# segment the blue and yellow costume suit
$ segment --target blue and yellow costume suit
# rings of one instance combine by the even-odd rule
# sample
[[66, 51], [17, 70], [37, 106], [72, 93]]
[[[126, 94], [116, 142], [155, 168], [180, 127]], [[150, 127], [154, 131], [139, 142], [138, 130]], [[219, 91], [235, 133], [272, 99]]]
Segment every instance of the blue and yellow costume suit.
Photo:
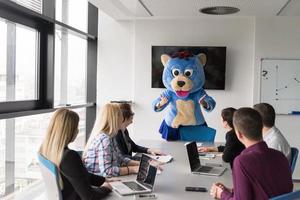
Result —
[[[187, 52], [179, 52], [171, 57], [165, 54], [161, 55], [161, 60], [164, 66], [163, 77], [163, 83], [167, 89], [153, 103], [153, 109], [157, 112], [161, 111], [169, 105], [171, 105], [162, 123], [159, 131], [164, 139], [171, 140], [176, 140], [180, 139], [179, 128], [186, 126], [207, 126], [201, 110], [201, 104], [205, 111], [209, 112], [213, 110], [216, 104], [213, 98], [207, 95], [203, 88], [205, 82], [205, 78], [203, 66], [206, 64], [206, 58], [205, 54], [192, 55]], [[162, 101], [164, 97], [165, 101]]]

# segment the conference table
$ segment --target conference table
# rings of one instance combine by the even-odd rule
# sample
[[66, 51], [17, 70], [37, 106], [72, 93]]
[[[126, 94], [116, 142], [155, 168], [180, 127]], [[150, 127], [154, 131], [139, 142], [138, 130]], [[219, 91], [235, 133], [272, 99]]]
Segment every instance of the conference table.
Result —
[[[173, 160], [169, 163], [163, 165], [163, 170], [160, 175], [159, 173], [156, 177], [153, 193], [157, 196], [157, 199], [162, 200], [185, 200], [202, 199], [200, 200], [212, 199], [209, 193], [212, 184], [216, 182], [220, 182], [224, 183], [227, 187], [232, 187], [232, 181], [231, 170], [229, 164], [223, 162], [220, 155], [215, 157], [215, 158], [207, 160], [208, 159], [200, 159], [202, 164], [208, 163], [221, 164], [228, 169], [220, 176], [197, 175], [191, 173], [187, 154], [185, 146], [184, 147], [185, 142], [179, 141], [173, 142], [169, 142], [161, 140], [143, 140], [138, 142], [138, 144], [148, 147], [161, 149], [165, 153], [173, 155]], [[125, 196], [121, 196], [115, 192], [112, 192], [106, 199], [118, 199], [131, 200], [136, 199], [135, 195]], [[189, 192], [185, 191], [185, 186], [191, 186], [206, 187], [208, 191], [206, 192]], [[128, 176], [121, 176], [120, 179], [123, 180], [135, 180], [137, 175], [130, 175]], [[210, 143], [203, 143], [204, 146], [210, 146], [215, 145], [216, 147], [219, 143], [212, 144]], [[142, 198], [146, 200], [148, 198]]]

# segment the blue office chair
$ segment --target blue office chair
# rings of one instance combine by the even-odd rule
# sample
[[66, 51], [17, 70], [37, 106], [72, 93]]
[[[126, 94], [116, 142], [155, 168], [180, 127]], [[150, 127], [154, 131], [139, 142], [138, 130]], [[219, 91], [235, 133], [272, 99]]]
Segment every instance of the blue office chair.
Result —
[[298, 150], [296, 147], [291, 147], [291, 161], [290, 165], [292, 174], [293, 174], [296, 164], [298, 156], [299, 151]]
[[289, 193], [285, 194], [275, 197], [274, 197], [269, 200], [297, 200], [297, 199], [299, 200], [300, 198], [300, 190], [297, 191], [296, 191]]
[[45, 183], [47, 195], [48, 199], [55, 200], [62, 200], [62, 196], [61, 189], [59, 183], [59, 173], [57, 168], [55, 164], [48, 160], [43, 156], [40, 154], [38, 154], [38, 157], [40, 165], [41, 173]]
[[214, 142], [216, 131], [215, 129], [205, 126], [184, 126], [179, 128], [180, 138], [180, 140], [187, 141], [208, 142]]

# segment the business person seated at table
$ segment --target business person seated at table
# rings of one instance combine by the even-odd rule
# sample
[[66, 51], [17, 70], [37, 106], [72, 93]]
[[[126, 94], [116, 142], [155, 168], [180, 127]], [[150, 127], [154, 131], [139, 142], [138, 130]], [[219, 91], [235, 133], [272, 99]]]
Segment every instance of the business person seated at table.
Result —
[[40, 148], [39, 153], [47, 159], [54, 163], [59, 168], [60, 181], [60, 185], [62, 189], [62, 197], [66, 200], [97, 200], [101, 199], [111, 192], [111, 187], [104, 177], [91, 174], [86, 170], [78, 153], [68, 148], [68, 144], [72, 142], [76, 137], [78, 133], [78, 127], [79, 117], [77, 113], [67, 109], [59, 109], [53, 115], [47, 130], [46, 136]]
[[123, 155], [120, 151], [117, 144], [114, 142], [113, 138], [118, 132], [121, 128], [123, 118], [118, 104], [114, 103], [110, 103], [103, 106], [101, 114], [97, 119], [94, 125], [92, 133], [88, 141], [83, 154], [83, 160], [86, 167], [89, 172], [95, 174], [100, 175], [105, 177], [112, 176], [117, 176], [138, 173], [139, 161], [135, 161]]
[[132, 112], [131, 105], [127, 103], [120, 103], [120, 109], [123, 116], [123, 120], [121, 129], [119, 130], [117, 135], [114, 138], [114, 139], [118, 146], [122, 154], [132, 159], [139, 159], [138, 157], [134, 157], [132, 154], [133, 152], [138, 153], [146, 153], [154, 155], [164, 155], [160, 150], [156, 149], [149, 148], [137, 145], [130, 137], [127, 128], [133, 121], [133, 119], [134, 113]]
[[233, 122], [236, 134], [239, 140], [245, 145], [246, 149], [242, 151], [240, 155], [235, 158], [232, 171], [233, 179], [233, 189], [229, 189], [221, 183], [214, 183], [209, 193], [215, 198], [225, 200], [229, 199], [246, 200], [266, 200], [272, 197], [291, 192], [293, 191], [293, 186], [290, 167], [287, 158], [279, 151], [269, 148], [262, 138], [262, 131], [263, 125], [261, 116], [257, 111], [251, 108], [240, 108], [234, 113]]
[[265, 103], [254, 104], [254, 109], [258, 111], [262, 117], [263, 125], [263, 139], [267, 144], [269, 148], [272, 148], [282, 152], [287, 158], [290, 163], [291, 159], [291, 148], [288, 142], [281, 132], [280, 131], [275, 125], [275, 118], [276, 116], [275, 111], [272, 105]]
[[245, 147], [238, 139], [235, 133], [233, 125], [233, 115], [236, 110], [235, 108], [230, 107], [222, 110], [221, 115], [222, 126], [227, 130], [227, 132], [225, 138], [226, 139], [225, 146], [222, 145], [217, 147], [199, 147], [198, 150], [200, 152], [223, 152], [222, 158], [224, 162], [229, 162], [232, 169], [233, 162], [236, 156], [238, 156], [245, 148]]

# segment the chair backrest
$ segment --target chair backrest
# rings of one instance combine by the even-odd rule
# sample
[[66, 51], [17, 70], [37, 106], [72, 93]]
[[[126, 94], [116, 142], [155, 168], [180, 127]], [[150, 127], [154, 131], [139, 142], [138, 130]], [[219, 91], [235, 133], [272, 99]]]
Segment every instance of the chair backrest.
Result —
[[62, 195], [59, 183], [59, 173], [57, 168], [55, 164], [50, 161], [40, 154], [38, 154], [38, 157], [40, 165], [41, 173], [45, 183], [46, 188], [47, 196], [49, 200], [62, 200]]
[[208, 142], [214, 142], [216, 131], [215, 129], [205, 126], [185, 126], [179, 128], [180, 138], [181, 140], [186, 141], [191, 141]]
[[293, 174], [296, 164], [299, 152], [297, 148], [295, 147], [291, 147], [291, 161], [290, 165], [292, 174]]
[[289, 193], [285, 194], [275, 197], [274, 197], [269, 200], [299, 200], [300, 198], [300, 190], [297, 191], [296, 191]]

